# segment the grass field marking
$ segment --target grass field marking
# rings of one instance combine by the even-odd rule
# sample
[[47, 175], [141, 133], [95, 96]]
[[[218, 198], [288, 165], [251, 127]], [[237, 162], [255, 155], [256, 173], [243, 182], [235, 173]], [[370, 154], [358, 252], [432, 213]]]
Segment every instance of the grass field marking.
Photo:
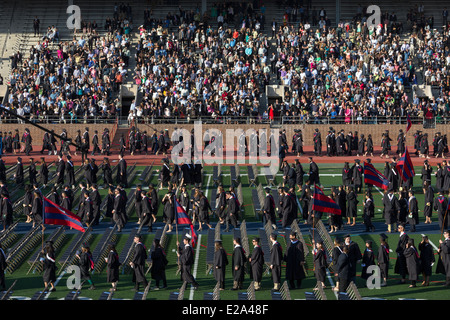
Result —
[[378, 192], [384, 197], [384, 195], [377, 186], [372, 186], [375, 187]]
[[[198, 235], [196, 253], [195, 258], [193, 274], [194, 279], [196, 279], [198, 267], [199, 258], [200, 254], [201, 246], [201, 242], [202, 234], [200, 234]], [[189, 300], [193, 300], [194, 294], [194, 289], [192, 285], [191, 286], [190, 291]]]
[[[335, 284], [331, 276], [331, 274], [328, 268], [326, 270], [327, 277], [330, 283], [332, 289], [333, 288], [335, 287]], [[334, 294], [336, 298], [337, 299], [338, 299], [338, 295], [337, 291], [332, 290], [332, 291]]]
[[[56, 280], [54, 284], [55, 288], [59, 282], [65, 274], [66, 273], [65, 269], [64, 271], [62, 271], [60, 275]], [[45, 296], [44, 300], [47, 300], [51, 293], [51, 291], [48, 291], [48, 292]]]

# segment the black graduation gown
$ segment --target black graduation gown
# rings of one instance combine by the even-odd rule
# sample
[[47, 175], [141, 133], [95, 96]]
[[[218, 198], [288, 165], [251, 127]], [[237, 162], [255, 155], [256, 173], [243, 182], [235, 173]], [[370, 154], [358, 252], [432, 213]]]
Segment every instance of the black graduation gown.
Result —
[[79, 263], [81, 274], [81, 279], [89, 279], [91, 278], [90, 273], [92, 265], [91, 263], [92, 259], [92, 254], [87, 252], [82, 252], [80, 255], [80, 263]]
[[419, 275], [421, 271], [421, 268], [419, 255], [417, 251], [414, 247], [404, 248], [403, 254], [405, 258], [406, 262], [407, 269], [409, 277], [409, 280], [413, 281], [417, 281]]
[[325, 282], [326, 274], [327, 263], [326, 259], [326, 255], [324, 250], [318, 250], [314, 252], [313, 262], [314, 260], [314, 273], [317, 280], [321, 282]]
[[439, 257], [438, 262], [436, 268], [436, 273], [444, 274], [448, 280], [449, 277], [450, 279], [450, 239], [445, 239], [439, 246]]
[[319, 169], [316, 163], [315, 162], [311, 162], [310, 164], [309, 177], [310, 184], [311, 186], [315, 184], [320, 184], [319, 171]]
[[56, 280], [56, 268], [57, 270], [55, 256], [52, 254], [46, 254], [44, 255], [43, 268], [43, 281], [47, 283], [53, 282], [53, 284]]
[[31, 207], [33, 200], [33, 193], [29, 191], [27, 191], [24, 196], [23, 205], [23, 211], [24, 215], [30, 216], [31, 214]]
[[351, 241], [348, 247], [349, 248], [348, 253], [349, 260], [350, 264], [349, 269], [349, 274], [350, 278], [352, 278], [356, 276], [356, 271], [357, 261], [362, 259], [362, 255], [359, 247], [357, 243], [353, 241]]
[[65, 164], [64, 160], [60, 159], [62, 160], [58, 161], [56, 172], [58, 174], [58, 178], [56, 183], [59, 185], [62, 184], [64, 184], [65, 166]]
[[31, 162], [28, 168], [29, 172], [29, 181], [31, 185], [32, 185], [38, 181], [36, 179], [37, 175], [37, 171], [35, 163], [33, 162], [32, 164]]
[[121, 264], [119, 261], [119, 257], [117, 253], [111, 250], [108, 254], [107, 259], [107, 279], [106, 279], [108, 283], [111, 283], [119, 281], [119, 268]]
[[[174, 211], [174, 205], [173, 201], [167, 200], [169, 199], [164, 199], [162, 203], [164, 204], [163, 213], [163, 220], [166, 224], [170, 224], [174, 223], [175, 214]], [[173, 197], [173, 195], [170, 196]]]
[[120, 227], [122, 227], [126, 224], [125, 217], [125, 213], [123, 209], [124, 205], [124, 203], [123, 205], [124, 200], [120, 194], [116, 195], [115, 195], [113, 207], [114, 212], [113, 215], [113, 219], [116, 224]]
[[413, 225], [415, 225], [419, 224], [418, 207], [418, 203], [416, 198], [414, 197], [413, 197], [408, 200], [408, 215], [406, 220], [408, 224]]
[[282, 198], [282, 227], [284, 228], [290, 226], [295, 218], [293, 215], [295, 204], [294, 206], [294, 202], [295, 200], [289, 195], [287, 195]]
[[13, 220], [13, 209], [12, 204], [9, 198], [6, 197], [1, 199], [1, 219], [3, 223], [4, 226], [6, 227], [12, 224]]
[[450, 166], [446, 166], [447, 167], [444, 167], [444, 177], [443, 188], [442, 186], [443, 191], [447, 192], [450, 188]]
[[105, 184], [108, 185], [112, 185], [113, 183], [112, 173], [112, 169], [110, 164], [103, 164], [102, 163], [101, 168], [103, 172], [103, 179]]
[[434, 191], [432, 187], [430, 186], [429, 185], [425, 193], [425, 195], [424, 204], [425, 202], [423, 213], [425, 217], [431, 217], [432, 215], [432, 209], [434, 201]]
[[224, 249], [220, 248], [214, 252], [213, 266], [213, 270], [214, 278], [216, 281], [225, 282], [226, 267], [228, 264], [228, 260], [227, 255]]
[[303, 165], [302, 167], [301, 163], [297, 163], [295, 167], [295, 171], [296, 177], [295, 175], [296, 184], [300, 186], [304, 185], [303, 184], [304, 174]]
[[152, 280], [153, 279], [157, 281], [159, 281], [165, 279], [165, 272], [166, 266], [168, 262], [166, 257], [166, 253], [164, 251], [161, 247], [157, 247], [152, 251], [151, 256], [152, 264], [150, 270]]
[[448, 206], [448, 200], [446, 197], [442, 196], [443, 197], [439, 196], [438, 197], [434, 199], [434, 208], [437, 212], [439, 223], [439, 230], [443, 230], [447, 229], [448, 223], [448, 214], [447, 210]]
[[42, 222], [43, 220], [42, 211], [43, 213], [43, 206], [42, 199], [38, 198], [34, 198], [33, 200], [32, 209], [31, 213], [36, 224], [38, 224]]
[[247, 261], [247, 259], [243, 249], [241, 246], [235, 246], [232, 256], [232, 268], [233, 280], [236, 281], [241, 282], [244, 280], [245, 270], [245, 265]]
[[397, 197], [393, 195], [391, 200], [390, 201], [389, 197], [387, 192], [383, 197], [384, 215], [385, 220], [386, 224], [392, 224], [396, 222], [397, 220], [398, 212], [400, 209], [400, 205], [399, 205]]
[[276, 224], [275, 209], [275, 203], [272, 195], [270, 194], [266, 196], [263, 202], [262, 213], [263, 211], [266, 223], [270, 220], [272, 224]]
[[116, 183], [125, 185], [126, 188], [128, 186], [127, 179], [127, 164], [125, 160], [124, 159], [120, 159], [118, 165], [116, 180]]
[[380, 245], [378, 252], [377, 258], [378, 264], [380, 268], [381, 277], [383, 278], [387, 278], [388, 277], [389, 265], [389, 247], [387, 246]]
[[15, 173], [15, 180], [16, 184], [20, 184], [24, 182], [24, 173], [23, 164], [21, 163], [17, 163], [17, 165]]
[[363, 255], [361, 264], [362, 268], [361, 274], [361, 278], [366, 279], [370, 276], [371, 276], [371, 273], [367, 273], [368, 266], [375, 265], [375, 255], [373, 251], [373, 250], [366, 248]]
[[439, 192], [443, 191], [445, 175], [445, 171], [444, 173], [445, 168], [438, 168], [435, 175], [436, 179], [436, 190]]
[[357, 217], [357, 206], [358, 202], [356, 193], [353, 191], [349, 191], [351, 192], [347, 193], [347, 208], [346, 217]]
[[179, 254], [180, 252], [179, 260], [181, 267], [181, 280], [191, 284], [193, 284], [196, 282], [192, 274], [191, 273], [191, 268], [194, 263], [194, 253], [192, 248], [190, 245], [186, 245], [183, 247], [179, 246]]
[[[224, 191], [216, 194], [216, 215], [221, 218], [224, 219], [226, 214], [226, 194]], [[189, 202], [188, 200], [187, 207], [189, 210]], [[189, 197], [187, 193], [186, 194], [188, 198], [187, 199], [189, 200]], [[187, 210], [186, 210], [187, 212], [189, 211]]]
[[171, 172], [169, 166], [167, 164], [163, 164], [161, 168], [161, 182], [163, 186], [167, 185], [169, 183], [170, 179], [170, 174]]
[[348, 186], [351, 185], [353, 173], [351, 168], [343, 168], [342, 171], [342, 181], [344, 186]]
[[287, 242], [286, 254], [285, 252], [283, 259], [286, 263], [286, 280], [303, 280], [306, 276], [303, 267], [301, 266], [301, 262], [304, 262], [304, 254], [303, 245], [301, 241], [298, 240], [294, 242], [290, 241]]
[[433, 248], [430, 244], [425, 242], [421, 242], [420, 244], [419, 242], [418, 248], [420, 252], [419, 259], [420, 257], [421, 267], [421, 271], [424, 275], [429, 276], [433, 275], [432, 274], [432, 263], [436, 262], [435, 261], [435, 258]]
[[264, 254], [260, 246], [256, 245], [253, 250], [251, 255], [251, 259], [250, 263], [251, 267], [251, 274], [253, 281], [257, 282], [261, 282], [262, 278], [264, 261]]
[[46, 185], [48, 182], [48, 177], [49, 171], [47, 165], [48, 164], [42, 164], [40, 167], [39, 174], [40, 178], [40, 182], [41, 184]]
[[209, 224], [209, 212], [211, 209], [210, 205], [207, 198], [206, 197], [202, 197], [199, 202], [199, 222]]
[[365, 151], [365, 147], [366, 139], [364, 138], [360, 138], [358, 141], [358, 146], [357, 153], [360, 155], [364, 155]]
[[395, 263], [394, 271], [397, 275], [398, 274], [402, 275], [402, 277], [406, 275], [408, 270], [407, 271], [406, 260], [404, 254], [404, 250], [406, 249], [406, 245], [409, 239], [409, 236], [405, 233], [403, 233], [399, 238], [396, 250], [397, 256], [396, 265]]
[[75, 184], [75, 179], [74, 166], [72, 161], [70, 160], [68, 160], [65, 165], [65, 169], [67, 178], [67, 184], [70, 186], [74, 186]]
[[270, 251], [271, 256], [272, 274], [272, 279], [274, 283], [281, 283], [281, 267], [283, 259], [283, 254], [281, 245], [277, 242], [275, 242], [272, 246], [271, 250]]
[[132, 258], [134, 272], [132, 281], [137, 284], [140, 283], [144, 283], [145, 286], [147, 282], [145, 275], [146, 272], [145, 267], [145, 262], [147, 258], [147, 254], [145, 246], [140, 242], [138, 242], [135, 246], [134, 251], [133, 260]]

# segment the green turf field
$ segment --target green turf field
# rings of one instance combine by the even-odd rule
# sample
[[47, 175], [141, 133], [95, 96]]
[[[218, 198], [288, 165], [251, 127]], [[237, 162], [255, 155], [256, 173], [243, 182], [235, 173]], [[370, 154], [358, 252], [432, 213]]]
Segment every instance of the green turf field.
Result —
[[[358, 265], [356, 283], [363, 297], [376, 297], [386, 299], [412, 298], [419, 299], [450, 299], [450, 291], [442, 286], [445, 276], [432, 274], [430, 287], [421, 287], [419, 280], [417, 288], [408, 288], [408, 284], [396, 284], [400, 277], [393, 272], [395, 261], [395, 251], [390, 254], [391, 259], [390, 277], [387, 287], [372, 290], [365, 288], [365, 281], [360, 278], [361, 266]], [[216, 284], [212, 274], [206, 274], [206, 231], [199, 236], [199, 245], [196, 249], [196, 266], [194, 272], [200, 285], [199, 289], [194, 291], [188, 286], [184, 299], [203, 300], [203, 292], [211, 292]], [[14, 280], [18, 280], [13, 291], [13, 297], [30, 297], [38, 290], [43, 288], [42, 276], [38, 273], [27, 274], [30, 267], [26, 258], [21, 266], [11, 274], [6, 274], [7, 288]], [[166, 251], [169, 262], [166, 272], [168, 283], [168, 288], [164, 290], [151, 290], [147, 296], [147, 300], [168, 300], [170, 292], [178, 290], [182, 284], [179, 277], [176, 273], [177, 268], [175, 251], [177, 237], [174, 231], [168, 238]], [[336, 186], [342, 183], [341, 174], [342, 164], [319, 164], [321, 184], [325, 187], [325, 194], [329, 193], [331, 186]], [[242, 219], [249, 223], [256, 221], [246, 167], [240, 166], [240, 180], [242, 184], [244, 208]], [[102, 292], [110, 289], [110, 284], [106, 283], [106, 269], [101, 272], [93, 274], [93, 280], [96, 286], [96, 290], [83, 289], [80, 296], [97, 300]], [[131, 273], [127, 270], [120, 275], [118, 290], [114, 295], [114, 299], [133, 299], [134, 293]], [[302, 289], [290, 290], [292, 299], [305, 299], [304, 292], [312, 290], [316, 284], [312, 268], [312, 258], [310, 253], [307, 259], [307, 265], [308, 277], [303, 281]], [[377, 230], [372, 234], [353, 232], [352, 227], [346, 226], [345, 233], [356, 234], [351, 238], [358, 243], [362, 252], [365, 240], [370, 239], [374, 241], [374, 251], [378, 251], [379, 241], [379, 234], [386, 230]], [[48, 296], [48, 300], [63, 299], [69, 291], [66, 284], [69, 274], [60, 275], [58, 270], [57, 276], [61, 275], [55, 291]], [[264, 274], [262, 284], [263, 290], [256, 292], [256, 300], [270, 300], [273, 284], [269, 274]], [[145, 167], [135, 167], [136, 175], [130, 184], [132, 188], [141, 183], [144, 188], [150, 183], [156, 185], [158, 165], [153, 168], [153, 172], [148, 181], [143, 182], [138, 179]], [[231, 267], [230, 264], [226, 279], [226, 290], [220, 292], [221, 299], [230, 300], [237, 300], [237, 291], [228, 290], [232, 287]], [[209, 195], [214, 187], [212, 179], [212, 167], [205, 167], [202, 189]], [[223, 243], [231, 265], [232, 242], [232, 233], [222, 233]], [[374, 222], [384, 221], [381, 216], [381, 194], [374, 190], [374, 197], [376, 208], [376, 215]], [[229, 167], [223, 167], [221, 181], [225, 187], [231, 186]], [[69, 245], [74, 236], [73, 232], [67, 234], [63, 245], [57, 253], [57, 259]], [[119, 254], [128, 238], [127, 233], [120, 233], [117, 239], [117, 249]], [[154, 233], [143, 232], [144, 244], [149, 248], [154, 237]], [[92, 249], [96, 246], [102, 235], [94, 230], [90, 243]], [[440, 238], [439, 230], [428, 234], [431, 242], [437, 246]], [[398, 233], [394, 233], [389, 236], [388, 242], [394, 251], [397, 244]], [[415, 187], [416, 194], [419, 204], [419, 208], [423, 208], [423, 195], [420, 188]], [[137, 217], [133, 211], [128, 224], [136, 225]], [[421, 239], [421, 233], [409, 234], [418, 244]], [[325, 289], [328, 299], [335, 300], [335, 294], [329, 289]], [[309, 232], [303, 232], [304, 240], [311, 246], [311, 240]], [[259, 176], [256, 181], [266, 187], [267, 182], [265, 177]], [[280, 235], [279, 239], [284, 251], [286, 243], [284, 235]], [[416, 175], [414, 182], [415, 186], [420, 186], [420, 175]], [[157, 220], [161, 222], [162, 212], [162, 206], [160, 206]], [[247, 274], [243, 287], [248, 287], [250, 280]], [[282, 183], [282, 176], [276, 176], [275, 184]], [[361, 210], [357, 219], [357, 225], [362, 223]], [[165, 195], [165, 189], [159, 191], [160, 199]], [[382, 163], [374, 166], [382, 172]], [[419, 214], [421, 223], [425, 220], [420, 210]], [[212, 216], [211, 220], [214, 226], [218, 220]], [[100, 223], [108, 223], [110, 219], [106, 218]], [[362, 209], [362, 196], [359, 194], [360, 205]], [[106, 190], [102, 189], [100, 193], [105, 196]], [[15, 241], [21, 241], [21, 233]], [[178, 237], [181, 241], [182, 236], [181, 231]], [[254, 235], [249, 232], [249, 240]], [[416, 172], [420, 172], [420, 168], [416, 167]], [[304, 165], [305, 172], [309, 165]], [[328, 280], [325, 284], [330, 288]], [[98, 185], [102, 185], [101, 178]], [[20, 195], [18, 190], [16, 197]]]

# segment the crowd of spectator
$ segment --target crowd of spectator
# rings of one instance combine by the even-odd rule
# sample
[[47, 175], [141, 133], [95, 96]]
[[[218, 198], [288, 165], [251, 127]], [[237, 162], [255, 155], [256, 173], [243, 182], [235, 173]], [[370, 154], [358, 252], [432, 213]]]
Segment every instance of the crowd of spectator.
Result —
[[[48, 37], [49, 31], [41, 35], [40, 40], [37, 44], [32, 46], [29, 52], [23, 55], [19, 52], [12, 56], [12, 68], [8, 79], [9, 89], [8, 101], [3, 107], [19, 115], [26, 117], [33, 121], [70, 122], [80, 120], [85, 121], [92, 118], [109, 119], [114, 120], [120, 113], [121, 106], [117, 98], [120, 85], [127, 75], [127, 68], [130, 57], [130, 34], [132, 26], [128, 16], [120, 12], [105, 23], [105, 33], [100, 36], [95, 21], [91, 22], [83, 21], [81, 30], [76, 30], [73, 37], [70, 41], [55, 42], [54, 38]], [[7, 121], [11, 117], [5, 112], [0, 110], [0, 118]]]
[[[215, 119], [234, 117], [245, 117], [257, 121], [284, 118], [286, 122], [301, 121], [309, 123], [373, 123], [373, 119], [382, 119], [387, 123], [395, 122], [409, 114], [412, 119], [444, 120], [450, 115], [449, 95], [450, 89], [450, 41], [448, 23], [443, 12], [444, 28], [435, 29], [433, 18], [426, 15], [422, 4], [411, 9], [406, 13], [407, 23], [400, 22], [395, 13], [383, 12], [380, 25], [369, 28], [364, 6], [358, 5], [355, 17], [350, 21], [340, 21], [335, 28], [323, 8], [316, 8], [310, 1], [298, 2], [291, 1], [279, 2], [285, 8], [282, 23], [266, 20], [266, 7], [259, 1], [215, 3], [210, 11], [202, 14], [199, 7], [189, 10], [180, 6], [178, 12], [168, 12], [165, 18], [156, 18], [150, 9], [143, 10], [144, 23], [133, 30], [131, 5], [115, 4], [114, 16], [105, 21], [105, 35], [98, 36], [96, 22], [83, 22], [82, 29], [72, 40], [59, 43], [57, 49], [50, 49], [52, 27], [32, 49], [27, 59], [14, 58], [9, 79], [10, 95], [7, 107], [34, 118], [50, 115], [66, 120], [94, 117], [108, 118], [121, 115], [119, 102], [114, 97], [127, 75], [126, 68], [131, 58], [136, 60], [134, 81], [142, 95], [142, 100], [130, 108], [130, 118], [161, 119], [179, 118], [192, 119], [200, 116]], [[284, 84], [284, 95], [264, 109], [260, 104], [267, 84]], [[424, 97], [415, 89], [421, 78], [440, 92], [436, 98]], [[132, 57], [130, 51], [132, 33], [137, 36], [136, 55]]]

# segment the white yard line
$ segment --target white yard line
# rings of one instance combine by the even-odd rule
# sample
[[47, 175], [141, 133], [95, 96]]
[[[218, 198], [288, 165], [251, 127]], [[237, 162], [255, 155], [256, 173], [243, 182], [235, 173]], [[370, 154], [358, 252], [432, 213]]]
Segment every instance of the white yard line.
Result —
[[[54, 284], [55, 288], [59, 282], [65, 274], [66, 272], [67, 271], [63, 271], [59, 277], [57, 279]], [[51, 293], [50, 290], [45, 296], [44, 300], [47, 300]]]
[[[331, 274], [328, 268], [326, 270], [327, 277], [330, 283], [332, 288], [336, 287], [335, 286], [335, 284], [331, 276]], [[337, 299], [338, 299], [338, 295], [336, 291], [332, 290], [336, 298]]]
[[[197, 245], [195, 258], [193, 274], [194, 279], [196, 279], [199, 258], [201, 246], [201, 240], [202, 236], [200, 233], [197, 240]], [[193, 286], [191, 286], [190, 291], [189, 300], [193, 300], [194, 294], [194, 290]]]

